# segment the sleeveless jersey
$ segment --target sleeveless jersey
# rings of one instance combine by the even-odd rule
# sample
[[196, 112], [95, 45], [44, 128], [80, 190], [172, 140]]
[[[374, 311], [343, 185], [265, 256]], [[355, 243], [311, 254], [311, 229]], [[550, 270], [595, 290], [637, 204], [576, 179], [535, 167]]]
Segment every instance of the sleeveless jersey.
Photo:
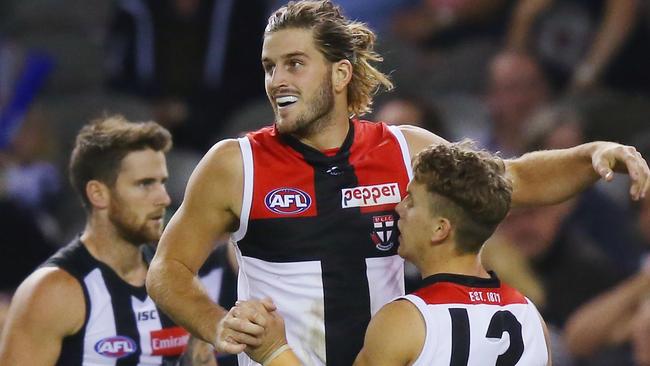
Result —
[[548, 361], [548, 353], [541, 318], [533, 303], [516, 290], [504, 284], [491, 272], [491, 279], [447, 274], [432, 275], [423, 280], [425, 287], [401, 298], [409, 301], [417, 307], [425, 322], [426, 334], [423, 348], [413, 366], [485, 366], [491, 365], [510, 366], [546, 366]]
[[[239, 229], [233, 236], [237, 242], [240, 271], [238, 279], [238, 294], [240, 299], [271, 297], [285, 320], [288, 342], [305, 365], [351, 365], [362, 346], [365, 330], [372, 315], [387, 302], [404, 293], [403, 261], [397, 254], [397, 232], [395, 205], [404, 197], [411, 174], [410, 157], [404, 137], [398, 129], [381, 123], [351, 120], [348, 134], [340, 148], [333, 154], [325, 154], [301, 143], [293, 137], [279, 134], [275, 127], [267, 127], [239, 139], [244, 165], [244, 195]], [[239, 365], [255, 365], [242, 353]]]
[[[99, 366], [174, 365], [184, 350], [190, 336], [188, 332], [177, 326], [158, 308], [147, 294], [145, 287], [135, 287], [122, 280], [110, 267], [94, 258], [77, 238], [47, 260], [41, 267], [60, 267], [78, 280], [83, 290], [86, 310], [84, 324], [76, 334], [64, 338], [57, 366]], [[216, 277], [214, 270], [206, 270], [204, 282], [210, 293], [214, 292], [209, 287]], [[147, 259], [147, 250], [143, 255]]]

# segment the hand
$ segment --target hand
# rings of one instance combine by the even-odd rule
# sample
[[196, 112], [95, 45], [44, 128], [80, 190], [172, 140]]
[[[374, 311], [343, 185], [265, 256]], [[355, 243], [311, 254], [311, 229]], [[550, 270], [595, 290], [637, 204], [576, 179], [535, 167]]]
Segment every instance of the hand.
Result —
[[614, 171], [619, 172], [627, 172], [631, 180], [630, 194], [633, 200], [638, 200], [645, 197], [646, 193], [650, 190], [650, 170], [646, 161], [636, 149], [631, 146], [627, 146], [611, 142], [600, 142], [592, 154], [592, 163], [595, 170], [599, 175], [607, 181], [612, 181]]
[[270, 311], [267, 305], [262, 306], [262, 303], [242, 302], [235, 307], [254, 307], [265, 319], [265, 331], [263, 335], [260, 339], [259, 345], [249, 345], [245, 351], [252, 359], [260, 363], [262, 363], [270, 357], [274, 352], [287, 343], [286, 336], [285, 327], [283, 319], [275, 309]]
[[251, 302], [251, 305], [241, 306], [250, 302], [243, 302], [238, 301], [235, 307], [231, 308], [224, 318], [220, 321], [217, 327], [217, 335], [215, 345], [215, 349], [219, 352], [235, 354], [242, 352], [249, 346], [259, 346], [261, 343], [260, 338], [265, 331], [264, 327], [266, 323], [265, 313], [276, 310], [275, 305], [269, 300], [265, 300], [261, 302]]

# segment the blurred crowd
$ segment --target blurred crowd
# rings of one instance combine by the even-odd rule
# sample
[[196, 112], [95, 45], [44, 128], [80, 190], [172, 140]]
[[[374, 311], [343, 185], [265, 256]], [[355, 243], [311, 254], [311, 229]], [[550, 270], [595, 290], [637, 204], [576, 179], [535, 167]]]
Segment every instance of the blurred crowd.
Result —
[[[197, 161], [216, 141], [273, 123], [273, 116], [264, 93], [260, 54], [262, 35], [269, 13], [284, 2], [275, 0], [8, 0], [0, 2], [0, 231], [4, 235], [0, 243], [0, 302], [6, 303], [14, 287], [42, 261], [81, 231], [85, 216], [64, 177], [73, 136], [84, 123], [99, 115], [119, 113], [131, 120], [155, 120], [173, 131], [174, 147], [169, 157], [171, 208], [179, 206], [186, 182]], [[467, 137], [506, 158], [541, 149], [565, 148], [589, 141], [605, 139], [633, 145], [649, 159], [650, 146], [650, 0], [340, 0], [336, 1], [351, 18], [368, 23], [379, 35], [379, 50], [386, 60], [380, 69], [390, 74], [397, 87], [393, 92], [378, 95], [370, 119], [396, 124], [416, 124], [452, 141]], [[577, 198], [560, 205], [512, 212], [482, 254], [485, 264], [537, 303], [553, 334], [554, 365], [650, 365], [650, 197], [641, 202], [631, 202], [622, 176], [609, 183], [600, 183]]]

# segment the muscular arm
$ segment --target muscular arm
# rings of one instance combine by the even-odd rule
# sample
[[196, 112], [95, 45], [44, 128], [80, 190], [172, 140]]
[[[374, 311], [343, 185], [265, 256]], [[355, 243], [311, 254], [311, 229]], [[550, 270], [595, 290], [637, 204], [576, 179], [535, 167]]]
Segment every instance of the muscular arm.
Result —
[[[650, 189], [650, 170], [646, 162], [634, 147], [621, 145], [616, 143], [599, 141], [582, 144], [572, 148], [532, 152], [515, 159], [505, 160], [507, 177], [512, 181], [513, 190], [512, 201], [513, 206], [532, 206], [559, 203], [579, 193], [602, 177], [610, 181], [613, 177], [613, 171], [627, 172], [631, 179], [630, 194], [634, 200], [638, 199]], [[423, 129], [411, 126], [399, 126], [409, 145], [411, 157], [413, 157], [420, 151], [431, 144], [446, 143], [445, 140]]]
[[55, 365], [60, 355], [62, 342], [65, 337], [76, 333], [83, 325], [85, 317], [85, 301], [81, 286], [69, 273], [57, 268], [44, 268], [38, 270], [31, 275], [21, 284], [13, 298], [0, 343], [0, 365]]
[[227, 140], [219, 143], [206, 154], [193, 173], [188, 184], [184, 201], [165, 229], [147, 275], [147, 290], [154, 301], [177, 323], [199, 338], [214, 345], [217, 337], [217, 325], [225, 314], [225, 310], [213, 303], [204, 291], [197, 276], [198, 271], [213, 248], [216, 238], [235, 228], [239, 216], [243, 186], [242, 162], [238, 143], [234, 140]]
[[425, 333], [425, 323], [415, 305], [405, 300], [398, 300], [385, 305], [371, 320], [365, 335], [364, 344], [354, 363], [355, 366], [410, 365], [417, 359], [424, 345]]

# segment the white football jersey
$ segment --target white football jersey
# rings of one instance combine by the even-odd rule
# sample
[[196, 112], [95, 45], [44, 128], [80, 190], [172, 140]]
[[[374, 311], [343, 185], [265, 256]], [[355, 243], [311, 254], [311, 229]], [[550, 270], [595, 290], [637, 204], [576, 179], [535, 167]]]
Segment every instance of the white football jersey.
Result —
[[486, 366], [490, 365], [507, 366], [524, 366], [548, 365], [548, 352], [541, 318], [534, 304], [516, 290], [500, 282], [492, 272], [490, 278], [483, 278], [446, 274], [437, 274], [424, 279], [424, 287], [411, 294], [399, 298], [409, 301], [415, 305], [425, 320], [426, 334], [423, 348], [413, 366]]

